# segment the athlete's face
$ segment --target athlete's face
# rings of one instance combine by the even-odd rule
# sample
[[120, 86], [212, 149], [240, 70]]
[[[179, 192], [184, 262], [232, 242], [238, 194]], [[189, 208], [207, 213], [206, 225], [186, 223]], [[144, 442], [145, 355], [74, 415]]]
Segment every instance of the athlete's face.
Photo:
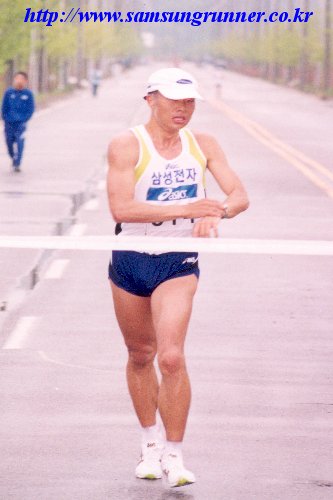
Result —
[[178, 130], [186, 126], [189, 122], [195, 109], [195, 99], [188, 99], [176, 100], [168, 99], [158, 92], [154, 93], [154, 94], [147, 96], [147, 100], [152, 112], [152, 115], [155, 120], [161, 127], [171, 130]]

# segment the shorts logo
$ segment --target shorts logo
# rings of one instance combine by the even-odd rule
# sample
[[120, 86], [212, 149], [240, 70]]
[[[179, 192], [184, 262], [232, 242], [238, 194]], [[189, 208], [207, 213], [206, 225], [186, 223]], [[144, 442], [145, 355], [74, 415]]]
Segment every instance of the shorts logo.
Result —
[[161, 188], [154, 188], [152, 187], [148, 189], [147, 195], [146, 199], [150, 201], [175, 201], [192, 198], [197, 198], [197, 184], [192, 184], [194, 185], [181, 186], [174, 188], [169, 187]]
[[198, 261], [198, 257], [188, 257], [190, 258], [186, 258], [182, 263], [182, 264], [191, 263], [189, 264], [194, 264]]

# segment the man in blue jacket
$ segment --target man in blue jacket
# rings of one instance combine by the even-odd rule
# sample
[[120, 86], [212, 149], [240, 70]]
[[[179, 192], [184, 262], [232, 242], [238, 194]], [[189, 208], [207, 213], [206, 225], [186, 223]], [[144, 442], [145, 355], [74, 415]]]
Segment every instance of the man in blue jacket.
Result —
[[24, 72], [19, 71], [14, 75], [13, 86], [6, 90], [3, 97], [2, 108], [2, 117], [5, 123], [5, 137], [9, 155], [12, 158], [14, 171], [19, 172], [24, 146], [24, 136], [27, 122], [31, 117], [34, 111], [34, 100], [33, 93], [27, 88], [28, 84], [28, 75]]

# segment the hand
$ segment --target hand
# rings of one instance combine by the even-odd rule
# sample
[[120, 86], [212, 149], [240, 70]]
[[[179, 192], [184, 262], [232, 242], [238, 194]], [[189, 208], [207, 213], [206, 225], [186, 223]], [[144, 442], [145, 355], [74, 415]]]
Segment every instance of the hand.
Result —
[[220, 217], [203, 217], [195, 223], [192, 233], [192, 237], [218, 237], [218, 225], [221, 219]]
[[225, 214], [225, 210], [222, 203], [218, 201], [214, 200], [206, 199], [206, 198], [201, 200], [184, 205], [183, 204], [184, 212], [184, 218], [199, 218], [208, 216], [209, 217], [216, 217], [221, 218]]

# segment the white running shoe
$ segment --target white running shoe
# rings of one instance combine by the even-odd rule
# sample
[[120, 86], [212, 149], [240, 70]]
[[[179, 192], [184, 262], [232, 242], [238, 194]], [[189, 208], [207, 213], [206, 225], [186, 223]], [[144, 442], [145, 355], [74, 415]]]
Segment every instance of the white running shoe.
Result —
[[185, 469], [181, 456], [174, 454], [170, 453], [163, 456], [162, 461], [162, 468], [167, 477], [167, 481], [169, 486], [173, 487], [177, 487], [187, 485], [195, 482], [195, 477], [193, 473]]
[[143, 479], [160, 479], [162, 476], [161, 457], [163, 452], [163, 448], [161, 444], [156, 441], [146, 443], [142, 448], [141, 454], [141, 458], [136, 468], [135, 473], [136, 477]]

